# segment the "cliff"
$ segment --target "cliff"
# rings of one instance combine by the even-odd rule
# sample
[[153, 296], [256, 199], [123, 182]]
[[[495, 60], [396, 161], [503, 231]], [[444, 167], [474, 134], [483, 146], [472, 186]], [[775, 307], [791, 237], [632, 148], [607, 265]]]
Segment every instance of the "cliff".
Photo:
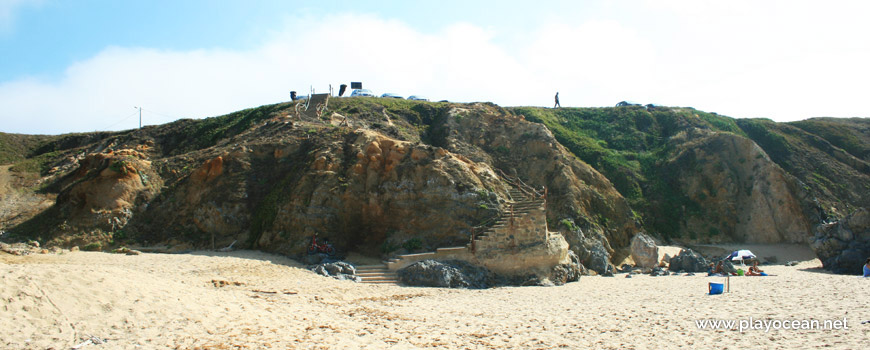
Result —
[[612, 108], [554, 109], [530, 108], [511, 108], [513, 112], [549, 126], [558, 140], [572, 152], [606, 176], [640, 216], [645, 230], [666, 240], [689, 243], [752, 242], [809, 242], [817, 225], [843, 217], [858, 208], [869, 206], [870, 170], [867, 164], [870, 120], [820, 118], [791, 123], [777, 123], [762, 119], [734, 119], [689, 108], [627, 106]]
[[543, 125], [530, 122], [492, 104], [455, 104], [367, 99], [333, 99], [325, 115], [298, 114], [292, 104], [271, 105], [199, 121], [183, 120], [169, 124], [106, 135], [90, 142], [54, 140], [54, 144], [67, 143], [75, 146], [60, 150], [41, 177], [43, 192], [57, 191], [57, 204], [26, 223], [11, 228], [12, 234], [54, 244], [120, 243], [169, 244], [175, 249], [223, 247], [236, 240], [251, 248], [296, 255], [304, 252], [313, 234], [329, 240], [341, 250], [381, 256], [468, 244], [472, 228], [503, 212], [509, 189], [502, 177], [516, 177], [536, 188], [547, 188], [550, 199], [545, 218], [552, 223], [569, 222], [579, 229], [567, 238], [583, 255], [581, 240], [605, 252], [608, 257], [619, 258], [638, 227], [630, 207], [604, 176], [566, 151]]
[[505, 211], [509, 197], [506, 176], [548, 192], [545, 216], [550, 230], [560, 232], [587, 267], [603, 271], [608, 263], [627, 257], [630, 239], [641, 230], [667, 241], [690, 243], [745, 242], [809, 242], [817, 225], [841, 218], [858, 208], [870, 206], [870, 174], [867, 119], [814, 119], [793, 123], [776, 123], [765, 120], [737, 120], [688, 108], [640, 107], [546, 109], [521, 107], [505, 109], [489, 103], [457, 104], [370, 98], [332, 98], [325, 113], [299, 112], [293, 103], [269, 105], [202, 120], [181, 120], [168, 124], [120, 132], [46, 136], [0, 134], [4, 195], [0, 202], [0, 229], [9, 231], [3, 239], [32, 239], [56, 245], [115, 244], [164, 245], [174, 250], [224, 247], [235, 241], [247, 247], [293, 255], [302, 254], [314, 234], [329, 240], [341, 250], [383, 257], [469, 244], [472, 229]]

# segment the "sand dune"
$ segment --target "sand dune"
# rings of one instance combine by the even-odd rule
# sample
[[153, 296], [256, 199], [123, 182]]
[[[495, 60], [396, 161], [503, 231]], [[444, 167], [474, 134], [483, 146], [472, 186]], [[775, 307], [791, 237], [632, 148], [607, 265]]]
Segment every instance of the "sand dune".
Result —
[[[777, 265], [764, 268], [777, 276], [731, 278], [731, 294], [706, 296], [707, 284], [725, 279], [702, 276], [583, 277], [580, 282], [558, 287], [511, 287], [482, 290], [458, 290], [362, 284], [319, 277], [286, 258], [257, 252], [242, 251], [229, 253], [202, 252], [176, 255], [145, 254], [136, 256], [85, 252], [17, 257], [0, 253], [0, 349], [68, 349], [91, 336], [107, 340], [103, 345], [85, 345], [82, 349], [177, 349], [396, 348], [560, 348], [653, 349], [683, 347], [729, 349], [767, 348], [866, 348], [870, 343], [870, 324], [859, 323], [870, 318], [866, 294], [870, 279], [828, 274], [818, 269], [818, 260], [808, 260], [794, 267]], [[695, 321], [701, 319], [846, 319], [847, 330], [699, 330]]]

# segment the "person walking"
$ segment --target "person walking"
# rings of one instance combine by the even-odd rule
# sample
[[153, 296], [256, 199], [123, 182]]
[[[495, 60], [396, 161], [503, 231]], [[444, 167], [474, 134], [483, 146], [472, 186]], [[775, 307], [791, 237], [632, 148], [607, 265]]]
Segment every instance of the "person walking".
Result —
[[559, 99], [559, 92], [557, 92], [555, 96], [555, 103], [554, 108], [561, 107]]

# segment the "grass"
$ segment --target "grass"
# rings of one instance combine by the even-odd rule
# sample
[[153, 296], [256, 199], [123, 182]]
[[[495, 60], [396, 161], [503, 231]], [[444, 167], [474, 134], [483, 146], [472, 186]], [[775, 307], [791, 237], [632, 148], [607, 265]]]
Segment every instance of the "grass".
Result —
[[34, 151], [44, 144], [58, 137], [56, 136], [34, 135], [10, 134], [0, 132], [0, 165], [14, 163], [22, 161], [33, 155]]

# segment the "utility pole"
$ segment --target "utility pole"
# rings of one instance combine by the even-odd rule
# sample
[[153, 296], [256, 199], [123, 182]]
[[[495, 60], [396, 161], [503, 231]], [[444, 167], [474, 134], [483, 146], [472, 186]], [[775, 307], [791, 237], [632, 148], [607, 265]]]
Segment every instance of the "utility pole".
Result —
[[139, 111], [139, 129], [141, 129], [142, 125], [142, 109], [143, 108], [134, 106], [135, 109], [136, 107]]

